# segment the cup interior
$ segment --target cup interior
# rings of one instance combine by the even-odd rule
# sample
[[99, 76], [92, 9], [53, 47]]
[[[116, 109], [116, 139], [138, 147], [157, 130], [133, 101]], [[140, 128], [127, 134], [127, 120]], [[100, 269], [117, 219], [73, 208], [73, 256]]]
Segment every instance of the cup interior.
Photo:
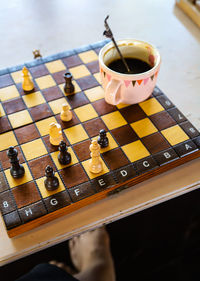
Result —
[[[150, 65], [152, 68], [158, 65], [160, 58], [158, 51], [151, 45], [145, 42], [137, 40], [130, 39], [126, 39], [124, 40], [118, 40], [117, 44], [124, 58], [134, 58], [142, 60]], [[102, 59], [103, 63], [107, 66], [112, 62], [115, 60], [120, 59], [120, 57], [113, 43], [112, 42], [103, 47], [101, 54], [99, 56], [103, 58]]]

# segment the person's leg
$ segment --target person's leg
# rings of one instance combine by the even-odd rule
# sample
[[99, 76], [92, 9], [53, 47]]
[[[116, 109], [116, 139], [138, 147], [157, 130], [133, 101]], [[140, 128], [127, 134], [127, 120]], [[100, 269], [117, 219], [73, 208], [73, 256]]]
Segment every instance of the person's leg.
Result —
[[109, 237], [107, 232], [104, 228], [100, 228], [83, 234], [70, 240], [69, 244], [71, 257], [72, 261], [78, 272], [74, 277], [81, 281], [115, 281], [115, 274], [113, 261], [110, 250], [110, 246]]
[[101, 228], [85, 233], [70, 240], [69, 245], [71, 258], [74, 265], [76, 269], [76, 273], [73, 273], [69, 267], [62, 263], [54, 261], [50, 262], [50, 264], [40, 264], [32, 269], [29, 273], [21, 277], [17, 281], [74, 281], [78, 280], [81, 281], [115, 281], [115, 274], [113, 261], [110, 250], [110, 246], [108, 233], [106, 232], [105, 228]]

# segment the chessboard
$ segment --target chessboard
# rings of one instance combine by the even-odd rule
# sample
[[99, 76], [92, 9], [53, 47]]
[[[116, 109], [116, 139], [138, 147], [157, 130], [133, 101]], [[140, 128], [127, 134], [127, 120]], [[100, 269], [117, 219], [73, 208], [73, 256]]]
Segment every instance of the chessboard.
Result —
[[[124, 188], [128, 188], [159, 174], [200, 156], [200, 136], [197, 130], [157, 86], [151, 96], [146, 100], [138, 104], [132, 105], [121, 104], [114, 106], [106, 103], [100, 79], [105, 73], [99, 73], [98, 56], [99, 50], [108, 40], [55, 55], [50, 57], [42, 58], [14, 67], [0, 71], [0, 209], [9, 236], [12, 237], [24, 232], [118, 192]], [[97, 138], [101, 129], [106, 130], [109, 142], [109, 146], [100, 150], [104, 170], [98, 174], [91, 173], [89, 169], [90, 152], [89, 147], [93, 139]], [[55, 121], [61, 125], [63, 137], [68, 147], [72, 160], [69, 165], [61, 165], [58, 160], [58, 147], [50, 144], [49, 137], [49, 124]], [[19, 159], [25, 170], [24, 177], [15, 180], [10, 173], [10, 165], [7, 153], [9, 146], [13, 146], [17, 149]], [[52, 166], [59, 181], [59, 188], [53, 191], [48, 191], [44, 185], [46, 165]], [[35, 86], [33, 93], [25, 94], [22, 88], [22, 69], [24, 64], [28, 69]], [[72, 73], [75, 93], [66, 95], [63, 90], [64, 84], [63, 75], [68, 71]], [[63, 122], [60, 117], [60, 113], [63, 103], [68, 103], [73, 116], [71, 121]], [[138, 85], [143, 81], [139, 80]]]

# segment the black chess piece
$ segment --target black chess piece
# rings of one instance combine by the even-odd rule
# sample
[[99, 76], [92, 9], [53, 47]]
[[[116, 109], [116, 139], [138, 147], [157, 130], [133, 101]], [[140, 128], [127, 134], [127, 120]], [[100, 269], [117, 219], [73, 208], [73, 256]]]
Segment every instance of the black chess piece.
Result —
[[74, 93], [74, 86], [72, 82], [72, 74], [70, 72], [66, 72], [64, 75], [65, 83], [64, 88], [64, 92], [67, 94]]
[[68, 152], [67, 151], [68, 149], [65, 142], [63, 141], [61, 141], [59, 145], [59, 149], [60, 153], [58, 155], [58, 159], [60, 163], [60, 164], [65, 165], [69, 164], [71, 161], [71, 154]]
[[11, 176], [14, 178], [19, 178], [23, 177], [23, 176], [25, 173], [24, 167], [20, 164], [19, 163], [18, 152], [12, 145], [10, 148], [9, 146], [9, 149], [7, 153], [7, 155], [10, 160], [11, 165], [10, 172]]
[[54, 174], [53, 168], [49, 165], [45, 168], [45, 174], [46, 178], [44, 182], [45, 186], [48, 191], [52, 191], [56, 190], [59, 186], [59, 182], [57, 177]]
[[109, 141], [106, 135], [106, 131], [103, 129], [102, 128], [99, 132], [99, 136], [97, 140], [98, 144], [102, 147], [100, 148], [104, 148], [108, 146], [109, 145]]

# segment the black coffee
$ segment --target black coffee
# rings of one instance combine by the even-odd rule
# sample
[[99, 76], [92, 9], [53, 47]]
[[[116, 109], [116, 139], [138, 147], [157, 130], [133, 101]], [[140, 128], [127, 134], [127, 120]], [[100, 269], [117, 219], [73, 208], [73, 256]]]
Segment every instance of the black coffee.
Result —
[[120, 59], [119, 59], [113, 61], [108, 65], [106, 66], [112, 70], [120, 73], [129, 74], [136, 74], [145, 72], [150, 70], [152, 67], [147, 63], [146, 62], [139, 59], [133, 58], [125, 58], [126, 61], [129, 67], [130, 71], [131, 72], [127, 72], [127, 70], [122, 60]]

